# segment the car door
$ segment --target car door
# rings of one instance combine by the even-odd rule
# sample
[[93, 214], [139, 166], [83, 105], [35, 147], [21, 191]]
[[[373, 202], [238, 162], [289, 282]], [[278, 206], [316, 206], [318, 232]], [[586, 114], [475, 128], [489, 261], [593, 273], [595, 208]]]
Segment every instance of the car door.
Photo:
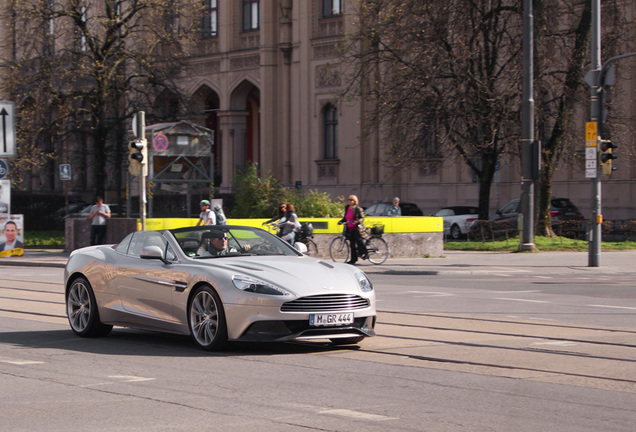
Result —
[[514, 199], [504, 205], [496, 214], [491, 221], [491, 225], [495, 233], [513, 233], [517, 231], [517, 225], [520, 201], [519, 199]]
[[161, 326], [176, 322], [172, 305], [175, 283], [173, 277], [173, 265], [158, 259], [145, 259], [140, 257], [141, 251], [148, 246], [159, 246], [166, 257], [167, 241], [158, 231], [141, 231], [134, 234], [130, 243], [127, 254], [117, 262], [117, 274], [115, 281], [122, 303], [122, 307], [128, 314], [132, 322], [141, 325]]

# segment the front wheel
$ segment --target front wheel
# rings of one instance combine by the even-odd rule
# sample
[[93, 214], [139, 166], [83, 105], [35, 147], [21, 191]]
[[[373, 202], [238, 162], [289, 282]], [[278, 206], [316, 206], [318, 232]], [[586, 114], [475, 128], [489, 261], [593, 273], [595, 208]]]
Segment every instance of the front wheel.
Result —
[[196, 343], [203, 349], [208, 351], [222, 348], [227, 342], [227, 331], [225, 318], [222, 303], [217, 293], [210, 286], [202, 286], [196, 290], [191, 299], [189, 307], [189, 325], [191, 334]]
[[100, 323], [98, 308], [92, 288], [89, 282], [84, 277], [80, 277], [74, 280], [67, 294], [66, 303], [67, 315], [72, 331], [77, 335], [83, 337], [100, 337], [108, 335], [114, 326], [105, 324]]
[[307, 250], [306, 255], [313, 257], [317, 257], [318, 255], [318, 249], [316, 243], [312, 240], [308, 239], [306, 244]]
[[385, 262], [388, 258], [389, 254], [389, 249], [388, 244], [383, 238], [379, 237], [372, 237], [367, 240], [366, 245], [370, 262], [374, 264], [381, 264]]
[[339, 262], [346, 262], [349, 257], [349, 248], [348, 243], [344, 235], [340, 235], [333, 239], [330, 245], [330, 256], [332, 261]]

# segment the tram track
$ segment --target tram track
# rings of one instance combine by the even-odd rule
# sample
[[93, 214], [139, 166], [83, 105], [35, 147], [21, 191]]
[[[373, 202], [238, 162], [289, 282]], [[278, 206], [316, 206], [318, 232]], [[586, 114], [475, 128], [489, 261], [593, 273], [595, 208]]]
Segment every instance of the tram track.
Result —
[[377, 337], [362, 343], [360, 353], [370, 355], [377, 361], [400, 362], [417, 367], [427, 367], [506, 377], [537, 380], [602, 388], [611, 388], [623, 391], [636, 392], [636, 329], [578, 325], [567, 323], [539, 322], [478, 316], [431, 314], [415, 312], [378, 310]]

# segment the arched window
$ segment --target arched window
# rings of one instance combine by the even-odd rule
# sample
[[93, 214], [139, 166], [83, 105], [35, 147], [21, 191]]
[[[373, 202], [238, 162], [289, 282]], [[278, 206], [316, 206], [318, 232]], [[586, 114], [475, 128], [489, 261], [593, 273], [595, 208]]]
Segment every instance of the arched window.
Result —
[[338, 131], [338, 117], [337, 108], [332, 103], [328, 103], [324, 108], [322, 117], [323, 125], [323, 159], [337, 159]]

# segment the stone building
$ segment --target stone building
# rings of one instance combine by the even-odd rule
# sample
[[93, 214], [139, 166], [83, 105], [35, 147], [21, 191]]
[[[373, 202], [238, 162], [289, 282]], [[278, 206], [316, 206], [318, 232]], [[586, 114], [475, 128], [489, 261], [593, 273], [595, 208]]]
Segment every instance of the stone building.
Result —
[[[477, 205], [478, 186], [468, 168], [454, 157], [447, 157], [436, 165], [393, 172], [384, 163], [390, 157], [379, 136], [361, 140], [361, 113], [367, 106], [363, 100], [349, 101], [338, 97], [345, 80], [337, 48], [352, 25], [353, 2], [344, 0], [206, 0], [203, 33], [180, 80], [181, 89], [187, 96], [186, 119], [215, 131], [213, 144], [215, 192], [222, 195], [233, 193], [237, 171], [255, 161], [263, 172], [270, 172], [287, 186], [328, 192], [334, 197], [352, 193], [360, 196], [362, 206], [400, 196], [403, 202], [415, 202], [428, 214], [445, 205]], [[617, 139], [620, 144], [619, 170], [603, 180], [603, 206], [606, 219], [636, 219], [636, 190], [635, 135], [626, 132]], [[553, 195], [570, 197], [588, 218], [593, 204], [591, 182], [585, 178], [584, 151], [584, 106], [579, 127], [573, 133], [580, 135], [581, 148], [577, 150], [578, 162], [565, 164], [559, 168], [553, 182]], [[516, 156], [503, 161], [491, 194], [491, 211], [520, 194], [521, 168]], [[636, 75], [632, 73], [630, 79], [617, 82], [614, 93], [631, 121], [625, 131], [636, 129]], [[150, 111], [166, 109], [165, 102], [170, 100], [170, 95], [159, 95]], [[636, 0], [624, 2], [628, 18], [634, 24]], [[626, 59], [625, 64], [636, 70], [635, 59]], [[636, 52], [636, 42], [625, 49]]]

